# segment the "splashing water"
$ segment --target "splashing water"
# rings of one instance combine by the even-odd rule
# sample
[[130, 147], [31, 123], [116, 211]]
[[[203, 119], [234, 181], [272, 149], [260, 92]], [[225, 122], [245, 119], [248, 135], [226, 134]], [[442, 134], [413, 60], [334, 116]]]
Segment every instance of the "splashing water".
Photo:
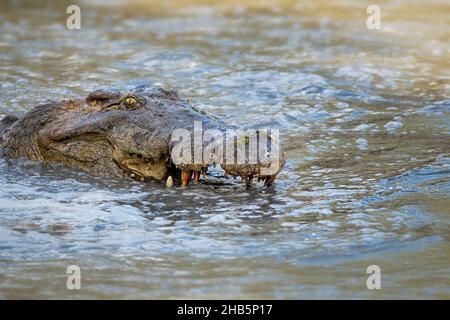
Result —
[[[383, 29], [376, 31], [366, 29], [366, 8], [357, 2], [298, 2], [222, 1], [220, 5], [202, 6], [202, 1], [175, 2], [105, 1], [82, 1], [82, 30], [65, 29], [65, 7], [25, 1], [9, 1], [1, 12], [0, 59], [0, 113], [21, 115], [39, 102], [83, 96], [95, 89], [114, 86], [123, 88], [150, 79], [167, 88], [175, 88], [199, 109], [238, 126], [280, 128], [288, 161], [273, 190], [256, 186], [248, 190], [233, 180], [218, 184], [214, 179], [185, 189], [97, 178], [59, 166], [48, 166], [25, 160], [0, 160], [0, 298], [278, 298], [419, 298], [428, 297], [449, 298], [450, 248], [449, 244], [450, 172], [450, 91], [448, 3], [442, 2], [409, 5], [407, 1], [382, 1]], [[75, 264], [82, 269], [82, 291], [66, 290], [66, 267]], [[383, 290], [366, 290], [367, 265], [380, 265]]]

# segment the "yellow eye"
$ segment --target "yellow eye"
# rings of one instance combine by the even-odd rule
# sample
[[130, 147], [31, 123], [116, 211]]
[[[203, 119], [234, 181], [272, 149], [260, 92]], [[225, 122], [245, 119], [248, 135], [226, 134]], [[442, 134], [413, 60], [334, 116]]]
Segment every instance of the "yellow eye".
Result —
[[135, 98], [131, 97], [127, 97], [124, 101], [127, 106], [132, 106], [136, 105], [137, 101]]

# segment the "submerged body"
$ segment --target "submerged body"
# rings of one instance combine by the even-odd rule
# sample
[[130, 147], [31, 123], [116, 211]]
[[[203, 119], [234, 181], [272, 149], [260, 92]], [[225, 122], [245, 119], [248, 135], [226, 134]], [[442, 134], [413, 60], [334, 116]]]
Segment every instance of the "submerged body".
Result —
[[253, 178], [263, 179], [268, 186], [272, 184], [285, 162], [283, 152], [279, 150], [279, 156], [276, 160], [276, 169], [267, 174], [264, 169], [273, 167], [273, 163], [260, 161], [253, 163], [229, 163], [219, 160], [215, 163], [203, 162], [197, 163], [191, 162], [179, 164], [174, 162], [172, 158], [173, 141], [172, 136], [173, 131], [180, 128], [192, 131], [196, 122], [202, 122], [203, 130], [214, 129], [224, 132], [231, 127], [216, 119], [198, 112], [185, 100], [180, 98], [177, 93], [152, 86], [140, 86], [128, 92], [113, 92], [100, 90], [90, 93], [85, 99], [69, 100], [39, 105], [19, 118], [7, 117], [2, 120], [0, 126], [0, 144], [4, 157], [23, 157], [48, 163], [60, 163], [89, 172], [94, 175], [136, 179], [141, 181], [152, 180], [163, 180], [180, 172], [182, 185], [188, 185], [192, 175], [198, 182], [201, 170], [205, 174], [209, 165], [219, 163], [227, 173], [240, 177], [248, 183]]

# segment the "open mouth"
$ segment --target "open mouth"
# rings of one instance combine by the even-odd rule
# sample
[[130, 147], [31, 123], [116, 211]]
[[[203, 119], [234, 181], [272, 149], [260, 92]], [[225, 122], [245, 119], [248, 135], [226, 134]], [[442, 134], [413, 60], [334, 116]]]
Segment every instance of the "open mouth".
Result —
[[191, 168], [182, 168], [178, 169], [171, 163], [170, 156], [166, 155], [162, 155], [159, 159], [155, 160], [150, 158], [146, 158], [142, 154], [128, 153], [120, 153], [120, 157], [117, 157], [117, 152], [114, 161], [125, 174], [127, 176], [135, 180], [143, 182], [156, 181], [154, 180], [160, 181], [172, 175], [174, 176], [178, 174], [181, 176], [181, 183], [183, 186], [187, 186], [191, 180], [192, 177], [195, 182], [199, 182], [201, 173], [205, 177], [207, 172], [208, 166], [203, 166], [195, 170]]
[[[157, 159], [148, 158], [138, 153], [116, 151], [113, 158], [116, 164], [124, 173], [124, 175], [141, 182], [162, 181], [167, 178], [173, 181], [172, 176], [181, 175], [181, 186], [188, 186], [191, 180], [199, 182], [201, 175], [206, 176], [208, 169], [208, 165], [194, 166], [191, 165], [181, 166], [178, 170], [171, 161], [170, 156], [166, 154], [162, 155]], [[249, 165], [245, 166], [237, 165], [227, 165], [225, 168], [225, 178], [229, 175], [234, 176], [240, 176], [243, 182], [247, 184], [251, 183], [252, 179], [256, 178], [260, 181], [264, 181], [265, 185], [270, 186], [274, 181], [277, 174], [264, 176], [255, 173], [258, 165]]]
[[170, 165], [170, 159], [168, 155], [162, 156], [158, 159], [145, 158], [142, 154], [123, 152], [119, 152], [119, 154], [116, 153], [114, 157], [115, 162], [126, 175], [133, 179], [144, 182], [148, 180], [161, 180], [165, 178], [168, 174]]

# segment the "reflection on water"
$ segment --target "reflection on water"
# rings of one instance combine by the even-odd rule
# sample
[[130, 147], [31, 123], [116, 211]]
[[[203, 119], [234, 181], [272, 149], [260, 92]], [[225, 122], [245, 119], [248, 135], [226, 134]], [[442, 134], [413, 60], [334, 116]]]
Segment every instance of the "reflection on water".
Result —
[[[115, 298], [349, 298], [450, 297], [450, 226], [448, 222], [450, 181], [449, 138], [450, 129], [449, 6], [443, 0], [424, 4], [401, 1], [380, 2], [384, 29], [370, 32], [365, 26], [366, 8], [360, 3], [297, 2], [223, 1], [217, 6], [201, 1], [175, 2], [105, 1], [82, 1], [82, 30], [72, 31], [65, 29], [65, 6], [29, 1], [9, 1], [1, 12], [0, 59], [0, 113], [21, 114], [41, 101], [77, 97], [102, 87], [124, 87], [149, 78], [168, 88], [176, 88], [198, 108], [234, 124], [252, 127], [270, 126], [280, 128], [289, 160], [273, 191], [258, 186], [248, 189], [233, 181], [219, 183], [215, 177], [184, 190], [134, 182], [100, 179], [59, 166], [48, 167], [27, 160], [0, 161], [0, 298], [40, 297]], [[73, 264], [81, 265], [84, 289], [74, 292], [65, 289], [66, 266]], [[365, 289], [367, 265], [380, 265], [383, 274], [382, 291]]]

